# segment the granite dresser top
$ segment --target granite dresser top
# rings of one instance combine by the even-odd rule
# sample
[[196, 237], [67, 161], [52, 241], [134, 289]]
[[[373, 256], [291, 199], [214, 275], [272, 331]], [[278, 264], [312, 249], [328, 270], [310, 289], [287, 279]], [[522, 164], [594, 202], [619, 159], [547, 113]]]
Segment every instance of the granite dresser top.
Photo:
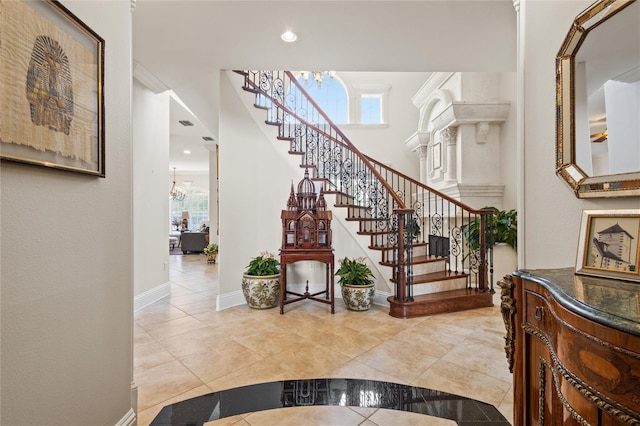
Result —
[[640, 283], [615, 279], [601, 278], [575, 274], [574, 268], [561, 268], [559, 269], [519, 270], [514, 275], [533, 281], [545, 287], [557, 300], [564, 307], [595, 322], [635, 335], [640, 337]]

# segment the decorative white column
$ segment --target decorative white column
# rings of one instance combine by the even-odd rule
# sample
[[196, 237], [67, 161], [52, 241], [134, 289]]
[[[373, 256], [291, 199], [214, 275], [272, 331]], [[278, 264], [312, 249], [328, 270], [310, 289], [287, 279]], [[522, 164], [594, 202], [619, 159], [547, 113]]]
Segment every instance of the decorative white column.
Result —
[[457, 149], [456, 145], [457, 139], [457, 127], [451, 126], [444, 129], [440, 132], [446, 151], [446, 163], [444, 181], [457, 181]]
[[404, 142], [406, 147], [412, 152], [415, 152], [419, 158], [419, 166], [420, 174], [419, 179], [422, 184], [427, 184], [427, 179], [429, 167], [428, 166], [428, 147], [431, 137], [431, 133], [426, 131], [418, 131], [412, 135]]
[[427, 180], [428, 166], [427, 168], [428, 150], [428, 145], [420, 145], [414, 150], [418, 154], [419, 160], [420, 172], [420, 176], [419, 178], [421, 183], [425, 183], [426, 185]]

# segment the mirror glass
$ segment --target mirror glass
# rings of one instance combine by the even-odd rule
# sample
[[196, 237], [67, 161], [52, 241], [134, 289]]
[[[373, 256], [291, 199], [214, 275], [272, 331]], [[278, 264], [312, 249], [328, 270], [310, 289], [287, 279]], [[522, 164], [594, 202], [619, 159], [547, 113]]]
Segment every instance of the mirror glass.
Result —
[[570, 187], [578, 198], [601, 197], [640, 196], [640, 2], [633, 0], [602, 0], [595, 3], [576, 18], [556, 58], [557, 106], [556, 170], [558, 174]]

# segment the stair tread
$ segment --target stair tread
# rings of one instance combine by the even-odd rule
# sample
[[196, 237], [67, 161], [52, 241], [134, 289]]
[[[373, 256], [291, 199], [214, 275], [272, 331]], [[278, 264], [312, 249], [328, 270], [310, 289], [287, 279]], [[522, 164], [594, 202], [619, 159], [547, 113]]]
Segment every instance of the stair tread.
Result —
[[426, 283], [436, 281], [454, 279], [460, 278], [464, 278], [468, 276], [468, 274], [464, 273], [449, 271], [441, 271], [437, 272], [418, 275], [414, 275], [413, 280], [414, 284], [422, 283]]
[[[412, 260], [412, 264], [414, 265], [430, 263], [441, 262], [447, 262], [447, 257], [442, 257], [427, 255], [421, 256], [414, 256]], [[392, 262], [385, 261], [381, 261], [380, 264], [384, 266], [395, 266]], [[404, 265], [408, 264], [407, 260]]]
[[[391, 250], [397, 247], [395, 246], [368, 246], [369, 249], [376, 250]], [[419, 247], [424, 247], [428, 246], [428, 243], [424, 242], [425, 243], [414, 243], [413, 246], [414, 248]]]
[[[412, 284], [414, 285], [419, 284], [423, 284], [431, 282], [436, 282], [440, 281], [456, 279], [461, 278], [466, 278], [469, 274], [451, 271], [439, 271], [437, 272], [429, 273], [425, 274], [415, 275], [414, 274]], [[397, 282], [393, 278], [389, 280], [392, 282]]]
[[371, 236], [384, 235], [393, 234], [393, 231], [357, 231], [355, 232], [359, 235], [366, 235]]

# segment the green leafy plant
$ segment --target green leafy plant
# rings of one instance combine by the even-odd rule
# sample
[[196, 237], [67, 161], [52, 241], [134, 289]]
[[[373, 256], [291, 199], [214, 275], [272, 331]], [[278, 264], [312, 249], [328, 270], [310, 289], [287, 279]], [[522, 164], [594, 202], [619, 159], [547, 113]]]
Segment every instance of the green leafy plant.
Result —
[[219, 248], [218, 244], [212, 243], [210, 244], [208, 244], [207, 247], [204, 248], [203, 252], [208, 255], [209, 254], [218, 254], [219, 250]]
[[[491, 220], [487, 220], [486, 227], [491, 232], [487, 237], [486, 243], [488, 248], [493, 244], [505, 243], [515, 250], [517, 249], [517, 213], [514, 209], [507, 211], [498, 209], [494, 207], [484, 207], [483, 210], [492, 210], [493, 214]], [[481, 218], [478, 216], [468, 224], [462, 227], [463, 233], [469, 244], [471, 250], [476, 251], [480, 246]]]
[[375, 276], [373, 276], [372, 272], [365, 262], [366, 258], [363, 257], [351, 259], [345, 257], [338, 262], [340, 262], [340, 266], [336, 272], [335, 275], [340, 277], [339, 282], [340, 285], [368, 285], [373, 283]]
[[247, 275], [258, 276], [265, 276], [278, 274], [280, 272], [279, 269], [280, 264], [273, 254], [267, 251], [263, 251], [258, 257], [252, 258], [247, 267], [245, 272]]

